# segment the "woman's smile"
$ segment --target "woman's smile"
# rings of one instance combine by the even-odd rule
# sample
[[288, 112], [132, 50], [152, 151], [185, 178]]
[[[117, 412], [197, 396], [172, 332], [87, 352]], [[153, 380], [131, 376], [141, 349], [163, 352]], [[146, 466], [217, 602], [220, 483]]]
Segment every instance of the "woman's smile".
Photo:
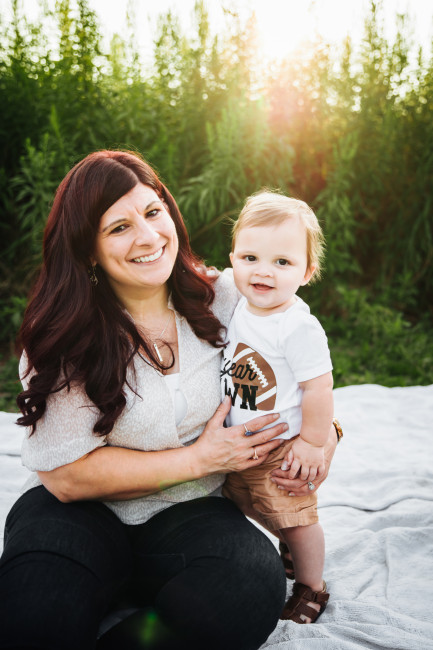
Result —
[[131, 260], [134, 263], [147, 263], [154, 262], [161, 258], [164, 252], [165, 247], [162, 247], [157, 251], [153, 254], [146, 256], [137, 257]]

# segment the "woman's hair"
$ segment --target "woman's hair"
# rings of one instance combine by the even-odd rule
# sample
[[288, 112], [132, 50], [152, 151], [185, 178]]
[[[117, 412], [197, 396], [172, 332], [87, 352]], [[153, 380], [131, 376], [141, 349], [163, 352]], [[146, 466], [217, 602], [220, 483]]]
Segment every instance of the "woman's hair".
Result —
[[307, 269], [316, 268], [312, 279], [319, 279], [321, 272], [321, 263], [323, 259], [325, 243], [323, 233], [316, 216], [311, 208], [303, 201], [265, 190], [248, 197], [240, 214], [232, 229], [232, 252], [234, 248], [237, 235], [242, 228], [258, 226], [268, 226], [279, 225], [290, 218], [299, 218], [305, 227], [307, 242]]
[[223, 327], [210, 308], [215, 296], [212, 276], [208, 277], [204, 266], [192, 252], [184, 223], [176, 202], [151, 167], [136, 154], [122, 151], [100, 151], [88, 155], [71, 170], [58, 187], [44, 233], [42, 268], [31, 295], [18, 338], [18, 351], [25, 350], [28, 360], [27, 374], [32, 373], [28, 388], [18, 396], [17, 403], [23, 415], [17, 420], [20, 425], [31, 426], [34, 434], [37, 422], [45, 412], [48, 395], [78, 382], [83, 386], [89, 398], [99, 408], [100, 416], [94, 427], [94, 433], [107, 435], [126, 405], [124, 387], [127, 383], [127, 369], [136, 353], [142, 352], [160, 370], [171, 366], [163, 366], [148, 343], [125, 312], [115, 295], [102, 268], [97, 266], [98, 285], [93, 285], [88, 276], [101, 217], [111, 206], [139, 183], [151, 187], [167, 206], [177, 232], [179, 249], [172, 273], [168, 281], [174, 307], [189, 323], [197, 336], [215, 347], [223, 346]]

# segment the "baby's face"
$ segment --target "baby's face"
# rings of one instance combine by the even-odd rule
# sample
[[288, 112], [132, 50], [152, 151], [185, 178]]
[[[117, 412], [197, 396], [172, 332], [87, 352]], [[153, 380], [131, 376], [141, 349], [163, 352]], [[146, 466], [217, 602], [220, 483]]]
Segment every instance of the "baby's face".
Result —
[[284, 311], [295, 302], [295, 294], [299, 287], [305, 285], [312, 276], [314, 269], [307, 269], [307, 240], [305, 226], [298, 217], [291, 217], [279, 225], [271, 226], [257, 226], [241, 228], [237, 235], [234, 250], [230, 256], [233, 267], [235, 283], [240, 292], [247, 298], [249, 311], [262, 316]]

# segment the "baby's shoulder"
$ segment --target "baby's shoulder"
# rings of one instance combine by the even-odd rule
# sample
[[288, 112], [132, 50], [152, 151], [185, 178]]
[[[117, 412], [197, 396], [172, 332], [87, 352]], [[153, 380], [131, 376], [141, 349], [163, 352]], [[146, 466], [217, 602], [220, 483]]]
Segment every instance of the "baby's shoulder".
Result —
[[308, 339], [311, 333], [324, 333], [324, 330], [318, 319], [310, 312], [310, 308], [305, 302], [298, 298], [295, 305], [282, 314], [279, 330], [280, 337], [285, 340], [290, 336], [302, 339]]

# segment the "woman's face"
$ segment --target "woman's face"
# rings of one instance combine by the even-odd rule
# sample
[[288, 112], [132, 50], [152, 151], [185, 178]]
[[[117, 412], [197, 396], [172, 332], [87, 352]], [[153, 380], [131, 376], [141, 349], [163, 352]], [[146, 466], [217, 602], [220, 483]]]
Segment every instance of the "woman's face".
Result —
[[164, 286], [172, 272], [178, 250], [178, 241], [175, 225], [166, 206], [151, 187], [142, 184], [138, 184], [108, 209], [101, 218], [95, 244], [93, 260], [101, 266], [120, 301], [130, 298], [137, 299], [153, 294]]

